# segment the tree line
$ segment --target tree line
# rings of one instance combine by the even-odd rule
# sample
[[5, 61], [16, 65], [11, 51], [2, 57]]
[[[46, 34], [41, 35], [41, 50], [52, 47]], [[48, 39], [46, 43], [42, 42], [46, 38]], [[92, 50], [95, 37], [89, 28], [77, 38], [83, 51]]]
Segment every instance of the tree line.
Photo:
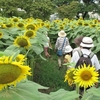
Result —
[[21, 1], [17, 0], [0, 0], [0, 16], [5, 17], [13, 17], [13, 16], [25, 18], [33, 17], [34, 18], [39, 18], [43, 20], [48, 20], [51, 14], [52, 14], [57, 12], [59, 16], [59, 18], [64, 19], [62, 18], [67, 18], [71, 19], [74, 18], [75, 15], [80, 12], [84, 12], [93, 11], [93, 10], [100, 13], [100, 8], [99, 4], [95, 4], [92, 0], [83, 0], [84, 4], [81, 4], [79, 1], [81, 0], [19, 0]]

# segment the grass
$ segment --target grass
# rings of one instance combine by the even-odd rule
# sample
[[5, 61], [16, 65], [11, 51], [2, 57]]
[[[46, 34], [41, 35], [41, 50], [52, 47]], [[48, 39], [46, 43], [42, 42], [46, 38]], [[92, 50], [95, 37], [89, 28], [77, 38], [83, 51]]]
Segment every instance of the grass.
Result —
[[[47, 58], [47, 60], [45, 61], [40, 58], [37, 59], [36, 62], [34, 70], [33, 81], [47, 87], [49, 87], [49, 92], [58, 90], [58, 89], [62, 88], [67, 90], [71, 90], [71, 89], [65, 81], [64, 83], [64, 76], [67, 69], [65, 65], [61, 70], [58, 70], [57, 56], [56, 53], [51, 50], [49, 50], [50, 54], [51, 54], [51, 58]], [[44, 54], [43, 55], [44, 57]]]

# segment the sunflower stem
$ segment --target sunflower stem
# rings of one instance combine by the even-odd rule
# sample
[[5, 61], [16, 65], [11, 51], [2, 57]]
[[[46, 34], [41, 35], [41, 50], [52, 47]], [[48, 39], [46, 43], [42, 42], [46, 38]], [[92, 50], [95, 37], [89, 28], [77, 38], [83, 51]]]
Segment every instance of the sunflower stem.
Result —
[[[78, 95], [79, 93], [79, 86], [80, 85], [76, 84], [76, 91]], [[79, 100], [79, 98], [76, 98], [76, 100]]]

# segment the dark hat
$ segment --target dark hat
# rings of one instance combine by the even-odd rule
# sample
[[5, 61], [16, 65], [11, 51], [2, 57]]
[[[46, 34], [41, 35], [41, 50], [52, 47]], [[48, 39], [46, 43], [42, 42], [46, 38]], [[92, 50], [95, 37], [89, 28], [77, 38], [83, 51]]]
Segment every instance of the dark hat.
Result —
[[78, 46], [80, 46], [80, 42], [81, 43], [84, 36], [80, 36], [74, 39], [74, 43]]

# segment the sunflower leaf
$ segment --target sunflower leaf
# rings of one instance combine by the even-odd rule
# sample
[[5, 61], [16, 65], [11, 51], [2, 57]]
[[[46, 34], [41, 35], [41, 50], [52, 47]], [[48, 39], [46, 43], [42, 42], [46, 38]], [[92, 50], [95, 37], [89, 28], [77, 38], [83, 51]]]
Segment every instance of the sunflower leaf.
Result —
[[48, 87], [45, 87], [38, 84], [34, 82], [26, 80], [27, 81], [25, 81], [18, 83], [16, 87], [15, 88], [13, 87], [9, 88], [9, 90], [5, 90], [7, 89], [0, 91], [0, 100], [50, 100], [50, 96], [48, 94], [44, 94], [39, 92], [38, 89], [48, 89]]
[[67, 100], [65, 99], [70, 100], [75, 100], [75, 98], [78, 98], [79, 94], [76, 93], [76, 91], [67, 91], [63, 89], [59, 89], [58, 91], [54, 92], [52, 92], [50, 93], [52, 100]]

